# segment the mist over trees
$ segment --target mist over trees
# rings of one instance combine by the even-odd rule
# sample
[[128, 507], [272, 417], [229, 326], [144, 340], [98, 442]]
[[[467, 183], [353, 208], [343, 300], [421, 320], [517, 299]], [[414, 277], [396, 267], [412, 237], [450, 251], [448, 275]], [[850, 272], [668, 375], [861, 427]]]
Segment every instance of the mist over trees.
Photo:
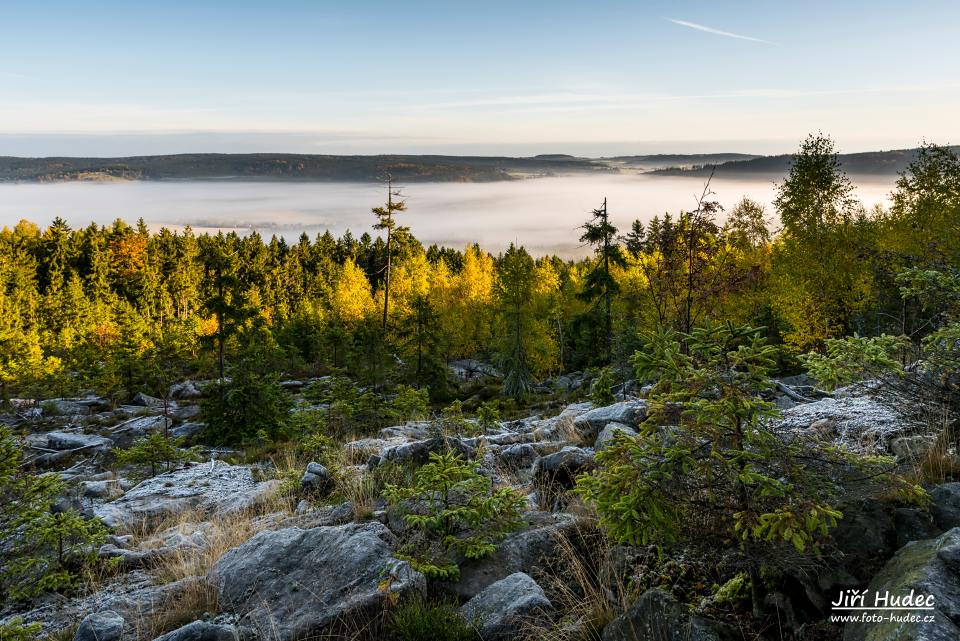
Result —
[[142, 221], [72, 229], [60, 218], [44, 230], [27, 221], [0, 232], [0, 381], [4, 397], [45, 393], [68, 394], [91, 388], [120, 398], [142, 389], [157, 392], [177, 376], [224, 378], [255, 357], [261, 373], [307, 374], [338, 370], [377, 386], [402, 383], [429, 389], [435, 401], [445, 397], [444, 363], [470, 357], [496, 364], [504, 370], [506, 393], [521, 400], [532, 381], [565, 371], [625, 362], [637, 348], [639, 332], [659, 327], [685, 332], [720, 319], [763, 326], [767, 338], [790, 354], [822, 349], [828, 339], [851, 334], [905, 334], [917, 345], [931, 327], [924, 303], [901, 298], [897, 275], [912, 267], [953, 274], [959, 263], [956, 220], [960, 209], [960, 161], [950, 148], [925, 145], [897, 183], [890, 209], [864, 210], [838, 162], [834, 141], [815, 134], [802, 143], [787, 178], [779, 185], [774, 212], [746, 199], [726, 213], [706, 189], [696, 208], [633, 224], [623, 236], [607, 221], [605, 207], [588, 215], [581, 239], [595, 254], [577, 261], [532, 256], [518, 245], [495, 257], [474, 244], [463, 249], [421, 245], [412, 231], [395, 223], [399, 200], [374, 210], [382, 237], [369, 234], [301, 236], [295, 244], [254, 234], [197, 235], [191, 230], [149, 232]]

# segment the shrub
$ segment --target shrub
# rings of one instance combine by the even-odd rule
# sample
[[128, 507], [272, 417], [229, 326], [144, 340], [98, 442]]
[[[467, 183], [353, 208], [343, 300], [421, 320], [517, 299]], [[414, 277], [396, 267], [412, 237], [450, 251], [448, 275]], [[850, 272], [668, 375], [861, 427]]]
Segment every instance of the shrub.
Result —
[[390, 614], [387, 627], [392, 639], [400, 641], [479, 641], [479, 635], [459, 613], [455, 600], [432, 603], [420, 598], [415, 598], [401, 604]]
[[477, 411], [477, 419], [480, 426], [484, 429], [491, 429], [497, 427], [500, 420], [500, 413], [497, 401], [489, 401], [481, 404]]
[[390, 407], [392, 415], [398, 420], [402, 421], [417, 420], [421, 420], [427, 416], [429, 398], [427, 389], [417, 389], [407, 386], [401, 385], [396, 388], [396, 395], [392, 402]]
[[288, 393], [280, 387], [275, 376], [257, 374], [250, 363], [244, 363], [234, 371], [232, 380], [217, 385], [202, 405], [206, 423], [203, 436], [215, 444], [235, 444], [249, 441], [256, 438], [274, 440], [279, 440], [287, 436], [292, 402]]
[[906, 337], [884, 335], [873, 337], [854, 336], [837, 339], [825, 339], [826, 350], [824, 354], [812, 352], [800, 357], [811, 376], [829, 390], [864, 379], [891, 374], [899, 376], [905, 371], [896, 356], [911, 344]]
[[819, 551], [820, 540], [843, 516], [833, 505], [841, 486], [835, 474], [851, 467], [862, 477], [885, 483], [915, 497], [921, 491], [888, 471], [889, 461], [857, 457], [826, 446], [776, 432], [768, 419], [775, 414], [773, 405], [760, 397], [772, 385], [768, 375], [774, 363], [775, 350], [763, 342], [760, 329], [727, 325], [680, 334], [665, 331], [650, 337], [644, 349], [633, 356], [638, 377], [659, 379], [649, 397], [649, 416], [637, 437], [618, 435], [613, 445], [597, 454], [598, 470], [579, 479], [578, 492], [598, 509], [601, 524], [620, 542], [638, 545], [678, 542], [723, 545], [730, 540], [740, 541], [739, 556], [755, 589], [759, 589], [759, 558], [786, 557], [786, 547], [792, 546], [797, 554]]
[[0, 640], [5, 641], [32, 641], [37, 638], [42, 628], [41, 623], [23, 624], [21, 617], [17, 617], [5, 623], [0, 623]]
[[479, 473], [475, 465], [463, 460], [458, 454], [448, 452], [441, 454], [431, 452], [429, 462], [417, 469], [411, 484], [405, 486], [387, 485], [382, 493], [393, 507], [400, 510], [412, 533], [404, 554], [415, 568], [431, 578], [454, 580], [459, 576], [458, 558], [480, 559], [496, 550], [495, 542], [520, 525], [520, 512], [524, 499], [510, 487], [493, 490], [491, 479]]
[[0, 495], [3, 499], [0, 509], [0, 566], [0, 597], [9, 594], [15, 598], [26, 598], [48, 590], [54, 590], [72, 586], [79, 570], [96, 559], [96, 547], [105, 538], [105, 529], [99, 520], [85, 520], [75, 511], [71, 510], [53, 514], [51, 507], [63, 490], [62, 482], [54, 475], [33, 476], [22, 469], [22, 451], [8, 427], [0, 426]]
[[612, 391], [614, 381], [611, 367], [606, 367], [601, 370], [599, 375], [593, 382], [591, 389], [591, 402], [596, 407], [601, 407], [610, 405], [616, 402], [616, 398]]
[[149, 465], [151, 477], [156, 476], [160, 464], [165, 463], [168, 472], [171, 468], [172, 464], [190, 460], [198, 460], [198, 455], [195, 450], [182, 450], [179, 446], [183, 443], [183, 439], [166, 437], [162, 432], [155, 432], [139, 440], [132, 447], [115, 452], [115, 460], [120, 465]]

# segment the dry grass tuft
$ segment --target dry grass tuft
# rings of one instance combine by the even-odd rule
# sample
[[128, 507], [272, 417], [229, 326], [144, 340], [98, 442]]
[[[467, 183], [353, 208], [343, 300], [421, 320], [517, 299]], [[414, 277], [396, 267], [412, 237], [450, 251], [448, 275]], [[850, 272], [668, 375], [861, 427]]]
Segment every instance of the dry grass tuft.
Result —
[[627, 578], [622, 576], [605, 576], [600, 567], [600, 562], [610, 551], [612, 543], [598, 531], [582, 530], [574, 535], [559, 535], [557, 539], [556, 558], [549, 569], [538, 572], [535, 578], [545, 590], [557, 611], [564, 614], [551, 627], [543, 628], [542, 622], [535, 626], [529, 626], [525, 629], [523, 638], [528, 641], [600, 641], [603, 628], [612, 620], [627, 610], [635, 595], [628, 584]]

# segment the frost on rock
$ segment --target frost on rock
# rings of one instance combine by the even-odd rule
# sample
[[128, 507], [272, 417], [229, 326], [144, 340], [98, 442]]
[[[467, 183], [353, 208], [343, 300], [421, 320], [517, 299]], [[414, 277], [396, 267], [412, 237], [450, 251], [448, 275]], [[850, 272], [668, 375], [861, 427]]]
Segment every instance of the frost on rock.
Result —
[[841, 396], [798, 405], [782, 412], [776, 424], [778, 428], [785, 431], [803, 433], [815, 433], [849, 449], [866, 453], [886, 452], [891, 438], [910, 431], [911, 421], [887, 405], [867, 396]]
[[249, 507], [268, 492], [276, 484], [269, 481], [257, 483], [250, 468], [243, 466], [234, 466], [219, 462], [211, 462], [193, 466], [147, 479], [129, 491], [121, 498], [96, 508], [94, 513], [109, 526], [115, 528], [130, 527], [145, 521], [153, 521], [169, 515], [191, 509], [221, 515], [238, 511]]

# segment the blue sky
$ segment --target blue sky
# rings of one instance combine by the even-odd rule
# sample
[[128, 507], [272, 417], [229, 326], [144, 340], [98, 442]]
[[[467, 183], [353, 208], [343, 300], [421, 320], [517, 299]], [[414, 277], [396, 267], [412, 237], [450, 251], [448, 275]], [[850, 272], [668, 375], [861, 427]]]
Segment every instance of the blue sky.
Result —
[[33, 2], [0, 2], [0, 155], [110, 155], [188, 151], [291, 151], [321, 153], [581, 153], [590, 155], [676, 151], [790, 151], [807, 132], [821, 130], [834, 136], [844, 151], [912, 146], [922, 140], [960, 142], [960, 48], [955, 37], [960, 24], [960, 2], [944, 1], [668, 2], [617, 1], [353, 2], [288, 1]]

